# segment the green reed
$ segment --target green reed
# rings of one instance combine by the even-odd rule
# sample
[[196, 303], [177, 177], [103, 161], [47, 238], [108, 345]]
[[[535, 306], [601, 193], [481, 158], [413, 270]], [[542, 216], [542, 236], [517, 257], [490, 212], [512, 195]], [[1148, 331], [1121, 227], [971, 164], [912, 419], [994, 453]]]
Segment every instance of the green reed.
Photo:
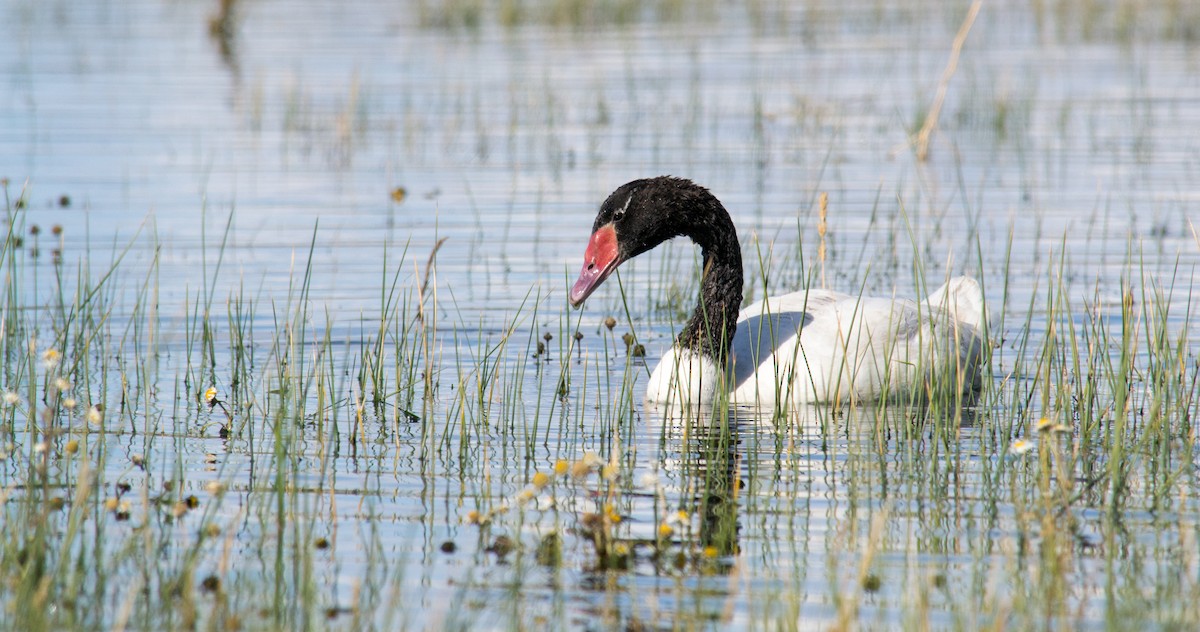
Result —
[[[222, 239], [201, 292], [189, 295], [179, 342], [164, 342], [157, 258], [126, 286], [119, 253], [108, 268], [37, 273], [17, 235], [28, 231], [10, 202], [5, 251], [4, 386], [17, 400], [4, 408], [2, 595], [12, 627], [312, 627], [399, 622], [419, 626], [404, 605], [405, 577], [447, 555], [468, 567], [446, 621], [467, 625], [494, 614], [516, 626], [571, 616], [561, 604], [546, 611], [532, 597], [549, 577], [602, 579], [618, 601], [627, 582], [647, 572], [674, 583], [670, 600], [635, 611], [608, 610], [605, 621], [700, 621], [713, 616], [703, 590], [725, 584], [762, 626], [793, 628], [814, 606], [830, 625], [927, 627], [936, 620], [957, 628], [1089, 621], [1097, 608], [1116, 621], [1195, 622], [1196, 581], [1168, 564], [1167, 550], [1194, 556], [1194, 411], [1200, 392], [1191, 313], [1193, 273], [1179, 265], [1165, 277], [1152, 273], [1132, 240], [1120, 289], [1071, 281], [1068, 248], [1055, 243], [1025, 303], [1015, 299], [1010, 236], [1001, 270], [981, 275], [989, 298], [982, 388], [973, 400], [953, 386], [847, 406], [780, 406], [764, 416], [723, 404], [673, 417], [640, 403], [648, 368], [634, 347], [644, 344], [651, 359], [667, 343], [677, 310], [623, 300], [609, 327], [604, 312], [573, 312], [537, 288], [499, 328], [461, 312], [437, 282], [434, 255], [408, 266], [409, 244], [380, 265], [378, 310], [342, 341], [312, 288], [317, 229], [285, 295], [269, 304], [220, 279]], [[426, 532], [444, 534], [417, 547], [434, 561], [395, 556], [384, 540], [395, 479], [421, 485]], [[750, 287], [767, 296], [788, 278], [816, 284], [821, 263], [772, 261], [772, 244], [756, 244]], [[341, 554], [364, 556], [353, 593], [329, 589]], [[345, 458], [375, 469], [349, 501], [340, 479]], [[939, 284], [918, 257], [911, 272], [916, 296]], [[688, 264], [665, 260], [647, 272], [664, 280]], [[1148, 524], [1176, 545], [1139, 546]], [[875, 272], [860, 254], [856, 263], [860, 296]], [[177, 374], [163, 359], [168, 344], [184, 351]], [[1094, 580], [1098, 593], [1082, 608], [1077, 586]], [[976, 261], [960, 267], [982, 272], [988, 248], [975, 243]], [[394, 465], [399, 454], [413, 454], [411, 472]], [[908, 236], [913, 252], [925, 250], [915, 227]], [[549, 592], [560, 601], [570, 590], [559, 582]], [[271, 332], [254, 330], [267, 314]], [[346, 535], [347, 514], [360, 533]]]

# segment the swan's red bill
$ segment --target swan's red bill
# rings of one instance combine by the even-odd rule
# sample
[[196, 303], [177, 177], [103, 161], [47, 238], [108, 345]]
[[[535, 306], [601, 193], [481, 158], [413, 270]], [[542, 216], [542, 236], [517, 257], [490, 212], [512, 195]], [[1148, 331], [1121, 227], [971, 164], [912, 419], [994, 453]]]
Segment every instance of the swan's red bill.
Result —
[[585, 261], [579, 276], [570, 291], [569, 300], [573, 307], [579, 307], [590, 295], [619, 265], [619, 250], [615, 230], [612, 224], [606, 224], [594, 232], [590, 239], [584, 255]]

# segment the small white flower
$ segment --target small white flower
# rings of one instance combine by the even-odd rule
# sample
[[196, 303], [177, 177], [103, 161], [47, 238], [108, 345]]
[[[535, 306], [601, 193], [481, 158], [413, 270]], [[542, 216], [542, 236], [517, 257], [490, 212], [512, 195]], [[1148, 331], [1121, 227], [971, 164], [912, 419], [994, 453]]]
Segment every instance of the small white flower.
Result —
[[649, 488], [657, 488], [659, 483], [658, 477], [655, 473], [649, 472], [639, 476], [639, 486]]
[[1020, 456], [1030, 452], [1034, 447], [1034, 443], [1024, 439], [1017, 439], [1010, 444], [1008, 451], [1011, 455]]
[[212, 495], [218, 495], [222, 494], [226, 490], [223, 484], [217, 481], [212, 481], [205, 485], [205, 488], [207, 492]]
[[72, 410], [77, 406], [77, 402], [75, 398], [69, 397], [65, 397], [62, 402], [63, 407], [68, 410]]
[[61, 360], [61, 354], [57, 349], [51, 348], [43, 352], [42, 357], [42, 361], [43, 365], [46, 369], [51, 370], [58, 366]]
[[16, 392], [8, 391], [3, 394], [3, 400], [6, 405], [14, 405], [20, 401], [20, 397]]
[[71, 388], [71, 384], [66, 378], [62, 377], [57, 377], [54, 382], [55, 388], [60, 392], [64, 393], [69, 392]]
[[86, 415], [87, 422], [91, 424], [98, 425], [102, 423], [104, 418], [102, 405], [97, 404], [90, 407]]
[[1047, 417], [1042, 417], [1035, 423], [1035, 430], [1040, 433], [1047, 432], [1051, 432], [1060, 433], [1069, 432], [1070, 428], [1062, 424], [1053, 421]]

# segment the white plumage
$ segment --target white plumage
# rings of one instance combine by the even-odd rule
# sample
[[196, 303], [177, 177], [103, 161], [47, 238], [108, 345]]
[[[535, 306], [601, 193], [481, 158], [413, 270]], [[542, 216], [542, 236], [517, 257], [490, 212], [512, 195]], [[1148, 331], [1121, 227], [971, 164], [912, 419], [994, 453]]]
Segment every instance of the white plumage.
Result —
[[865, 401], [912, 395], [917, 391], [942, 386], [962, 393], [977, 386], [984, 303], [979, 285], [972, 277], [956, 277], [922, 301], [854, 296], [823, 290], [802, 291], [767, 298], [741, 310], [725, 375], [709, 357], [673, 345], [663, 356], [648, 381], [646, 399], [655, 402], [711, 403], [721, 387], [730, 390], [732, 403], [757, 404]]
[[922, 301], [903, 299], [853, 296], [824, 290], [807, 290], [769, 298], [741, 310], [743, 278], [740, 247], [731, 216], [708, 190], [686, 179], [664, 176], [632, 181], [616, 189], [600, 207], [584, 256], [584, 264], [568, 298], [578, 308], [622, 263], [676, 236], [687, 236], [701, 247], [704, 261], [699, 298], [694, 313], [650, 377], [646, 398], [654, 402], [708, 403], [727, 393], [734, 404], [758, 404], [866, 401], [893, 398], [918, 398], [935, 393], [965, 393], [978, 386], [984, 312], [980, 284], [968, 277], [955, 277]]

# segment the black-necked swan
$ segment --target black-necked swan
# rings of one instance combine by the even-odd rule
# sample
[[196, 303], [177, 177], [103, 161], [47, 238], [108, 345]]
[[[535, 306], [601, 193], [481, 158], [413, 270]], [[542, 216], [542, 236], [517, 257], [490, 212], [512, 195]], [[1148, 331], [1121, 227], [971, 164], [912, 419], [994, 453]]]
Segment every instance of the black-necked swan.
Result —
[[816, 288], [768, 298], [741, 309], [743, 278], [740, 247], [733, 221], [721, 203], [705, 188], [686, 179], [664, 176], [632, 181], [616, 189], [600, 206], [585, 253], [583, 269], [569, 293], [570, 303], [577, 308], [623, 263], [674, 237], [687, 236], [702, 248], [703, 266], [700, 296], [693, 314], [649, 378], [646, 399], [653, 402], [707, 403], [714, 400], [719, 388], [730, 393], [730, 402], [748, 404], [869, 401], [887, 398], [921, 396], [937, 388], [965, 394], [978, 386], [984, 299], [979, 284], [970, 277], [954, 277], [921, 302], [905, 299], [852, 296]]

